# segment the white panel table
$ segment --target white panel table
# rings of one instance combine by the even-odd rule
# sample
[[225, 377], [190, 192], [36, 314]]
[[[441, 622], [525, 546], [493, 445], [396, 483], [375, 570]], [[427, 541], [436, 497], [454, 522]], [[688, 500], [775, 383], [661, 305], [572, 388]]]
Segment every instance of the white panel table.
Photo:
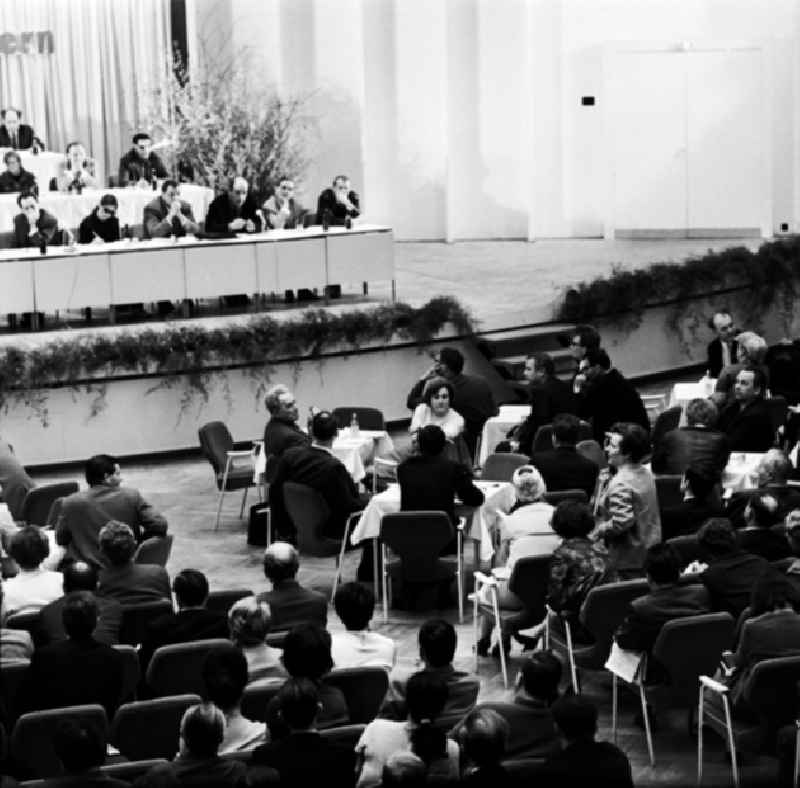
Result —
[[69, 257], [39, 257], [33, 262], [36, 311], [55, 311], [63, 309], [73, 309], [89, 306], [100, 306], [112, 303], [111, 282], [108, 272], [109, 260], [106, 254], [86, 254], [76, 253]]
[[192, 299], [212, 298], [219, 295], [251, 294], [257, 291], [257, 283], [256, 258], [254, 244], [233, 241], [224, 245], [196, 246], [188, 250], [185, 256], [186, 276], [186, 297]]
[[[157, 250], [151, 245], [158, 242], [137, 243], [133, 242], [109, 256], [109, 271], [112, 297], [110, 303], [114, 304], [150, 302], [156, 300], [183, 300], [186, 292], [185, 272], [183, 251], [179, 246], [165, 243], [159, 244], [161, 248]], [[118, 247], [126, 242], [112, 245]]]
[[[276, 244], [277, 266], [277, 292], [305, 288], [323, 287], [327, 282], [326, 277], [324, 253], [324, 237], [306, 238], [300, 238], [288, 237]], [[292, 231], [280, 231], [288, 236]]]
[[394, 262], [391, 244], [387, 244], [382, 236], [385, 232], [391, 235], [389, 228], [381, 231], [364, 232], [336, 227], [330, 229], [326, 237], [327, 281], [331, 283], [374, 281], [394, 279]]
[[[33, 272], [33, 254], [29, 254], [27, 259], [6, 261], [0, 262], [0, 313], [7, 314], [25, 313], [34, 311], [35, 303]], [[38, 256], [38, 250], [34, 251]]]

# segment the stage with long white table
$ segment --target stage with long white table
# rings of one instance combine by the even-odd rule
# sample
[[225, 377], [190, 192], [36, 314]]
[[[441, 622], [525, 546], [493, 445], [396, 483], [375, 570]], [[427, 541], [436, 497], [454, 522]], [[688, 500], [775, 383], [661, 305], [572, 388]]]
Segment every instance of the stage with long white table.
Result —
[[390, 227], [364, 224], [350, 229], [335, 227], [324, 232], [320, 226], [294, 230], [274, 230], [222, 240], [191, 237], [77, 246], [73, 252], [64, 247], [49, 247], [43, 257], [37, 249], [0, 250], [0, 313], [50, 312], [137, 302], [211, 298], [225, 295], [271, 293], [337, 284], [395, 280], [393, 233]]

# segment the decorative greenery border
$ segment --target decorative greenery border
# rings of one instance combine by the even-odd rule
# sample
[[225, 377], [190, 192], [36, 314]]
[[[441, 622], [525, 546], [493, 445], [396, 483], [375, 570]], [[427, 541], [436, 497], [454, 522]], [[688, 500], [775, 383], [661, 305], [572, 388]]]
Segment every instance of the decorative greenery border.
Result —
[[226, 369], [245, 367], [248, 375], [259, 381], [256, 396], [261, 397], [268, 382], [272, 364], [281, 359], [316, 358], [326, 350], [348, 348], [355, 350], [374, 342], [387, 343], [392, 337], [425, 345], [449, 322], [460, 336], [474, 334], [474, 318], [455, 298], [439, 296], [417, 309], [401, 302], [383, 305], [370, 310], [356, 310], [337, 314], [321, 309], [307, 310], [299, 318], [279, 321], [267, 316], [259, 316], [242, 325], [208, 329], [201, 326], [174, 327], [111, 336], [84, 334], [29, 350], [19, 347], [9, 347], [0, 352], [0, 409], [6, 413], [12, 404], [24, 404], [46, 427], [48, 423], [47, 389], [64, 386], [93, 395], [90, 416], [96, 415], [105, 408], [106, 381], [91, 381], [92, 376], [107, 377], [121, 372], [164, 377], [150, 391], [182, 385], [181, 415], [198, 395], [207, 402], [212, 376], [223, 376], [222, 384], [227, 391]]

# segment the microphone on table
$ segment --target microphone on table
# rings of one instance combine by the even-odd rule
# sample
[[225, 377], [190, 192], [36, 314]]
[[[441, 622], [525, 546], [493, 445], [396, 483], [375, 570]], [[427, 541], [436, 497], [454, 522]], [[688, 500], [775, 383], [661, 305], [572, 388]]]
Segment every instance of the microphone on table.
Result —
[[255, 214], [260, 220], [261, 224], [261, 231], [264, 232], [268, 229], [265, 217], [262, 209], [256, 209]]

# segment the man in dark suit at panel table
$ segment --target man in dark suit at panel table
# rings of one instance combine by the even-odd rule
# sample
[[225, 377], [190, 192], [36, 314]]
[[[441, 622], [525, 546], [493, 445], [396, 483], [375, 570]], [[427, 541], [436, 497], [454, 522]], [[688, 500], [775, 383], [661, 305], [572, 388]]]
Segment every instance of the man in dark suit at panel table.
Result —
[[167, 238], [171, 236], [182, 237], [190, 233], [195, 233], [200, 229], [194, 218], [191, 206], [188, 202], [181, 200], [178, 193], [179, 187], [175, 180], [167, 179], [162, 184], [161, 195], [150, 202], [143, 209], [143, 235], [144, 239], [159, 238]]
[[209, 206], [205, 221], [205, 231], [210, 232], [228, 233], [226, 232], [247, 233], [260, 232], [263, 228], [258, 206], [253, 196], [249, 191], [249, 185], [245, 178], [239, 176], [234, 178], [231, 189], [218, 195]]
[[589, 500], [593, 494], [599, 472], [599, 468], [595, 462], [577, 453], [576, 448], [580, 422], [576, 415], [561, 412], [552, 420], [552, 449], [532, 454], [532, 462], [540, 472], [546, 484], [548, 491], [557, 491], [571, 489], [581, 489], [585, 491]]

